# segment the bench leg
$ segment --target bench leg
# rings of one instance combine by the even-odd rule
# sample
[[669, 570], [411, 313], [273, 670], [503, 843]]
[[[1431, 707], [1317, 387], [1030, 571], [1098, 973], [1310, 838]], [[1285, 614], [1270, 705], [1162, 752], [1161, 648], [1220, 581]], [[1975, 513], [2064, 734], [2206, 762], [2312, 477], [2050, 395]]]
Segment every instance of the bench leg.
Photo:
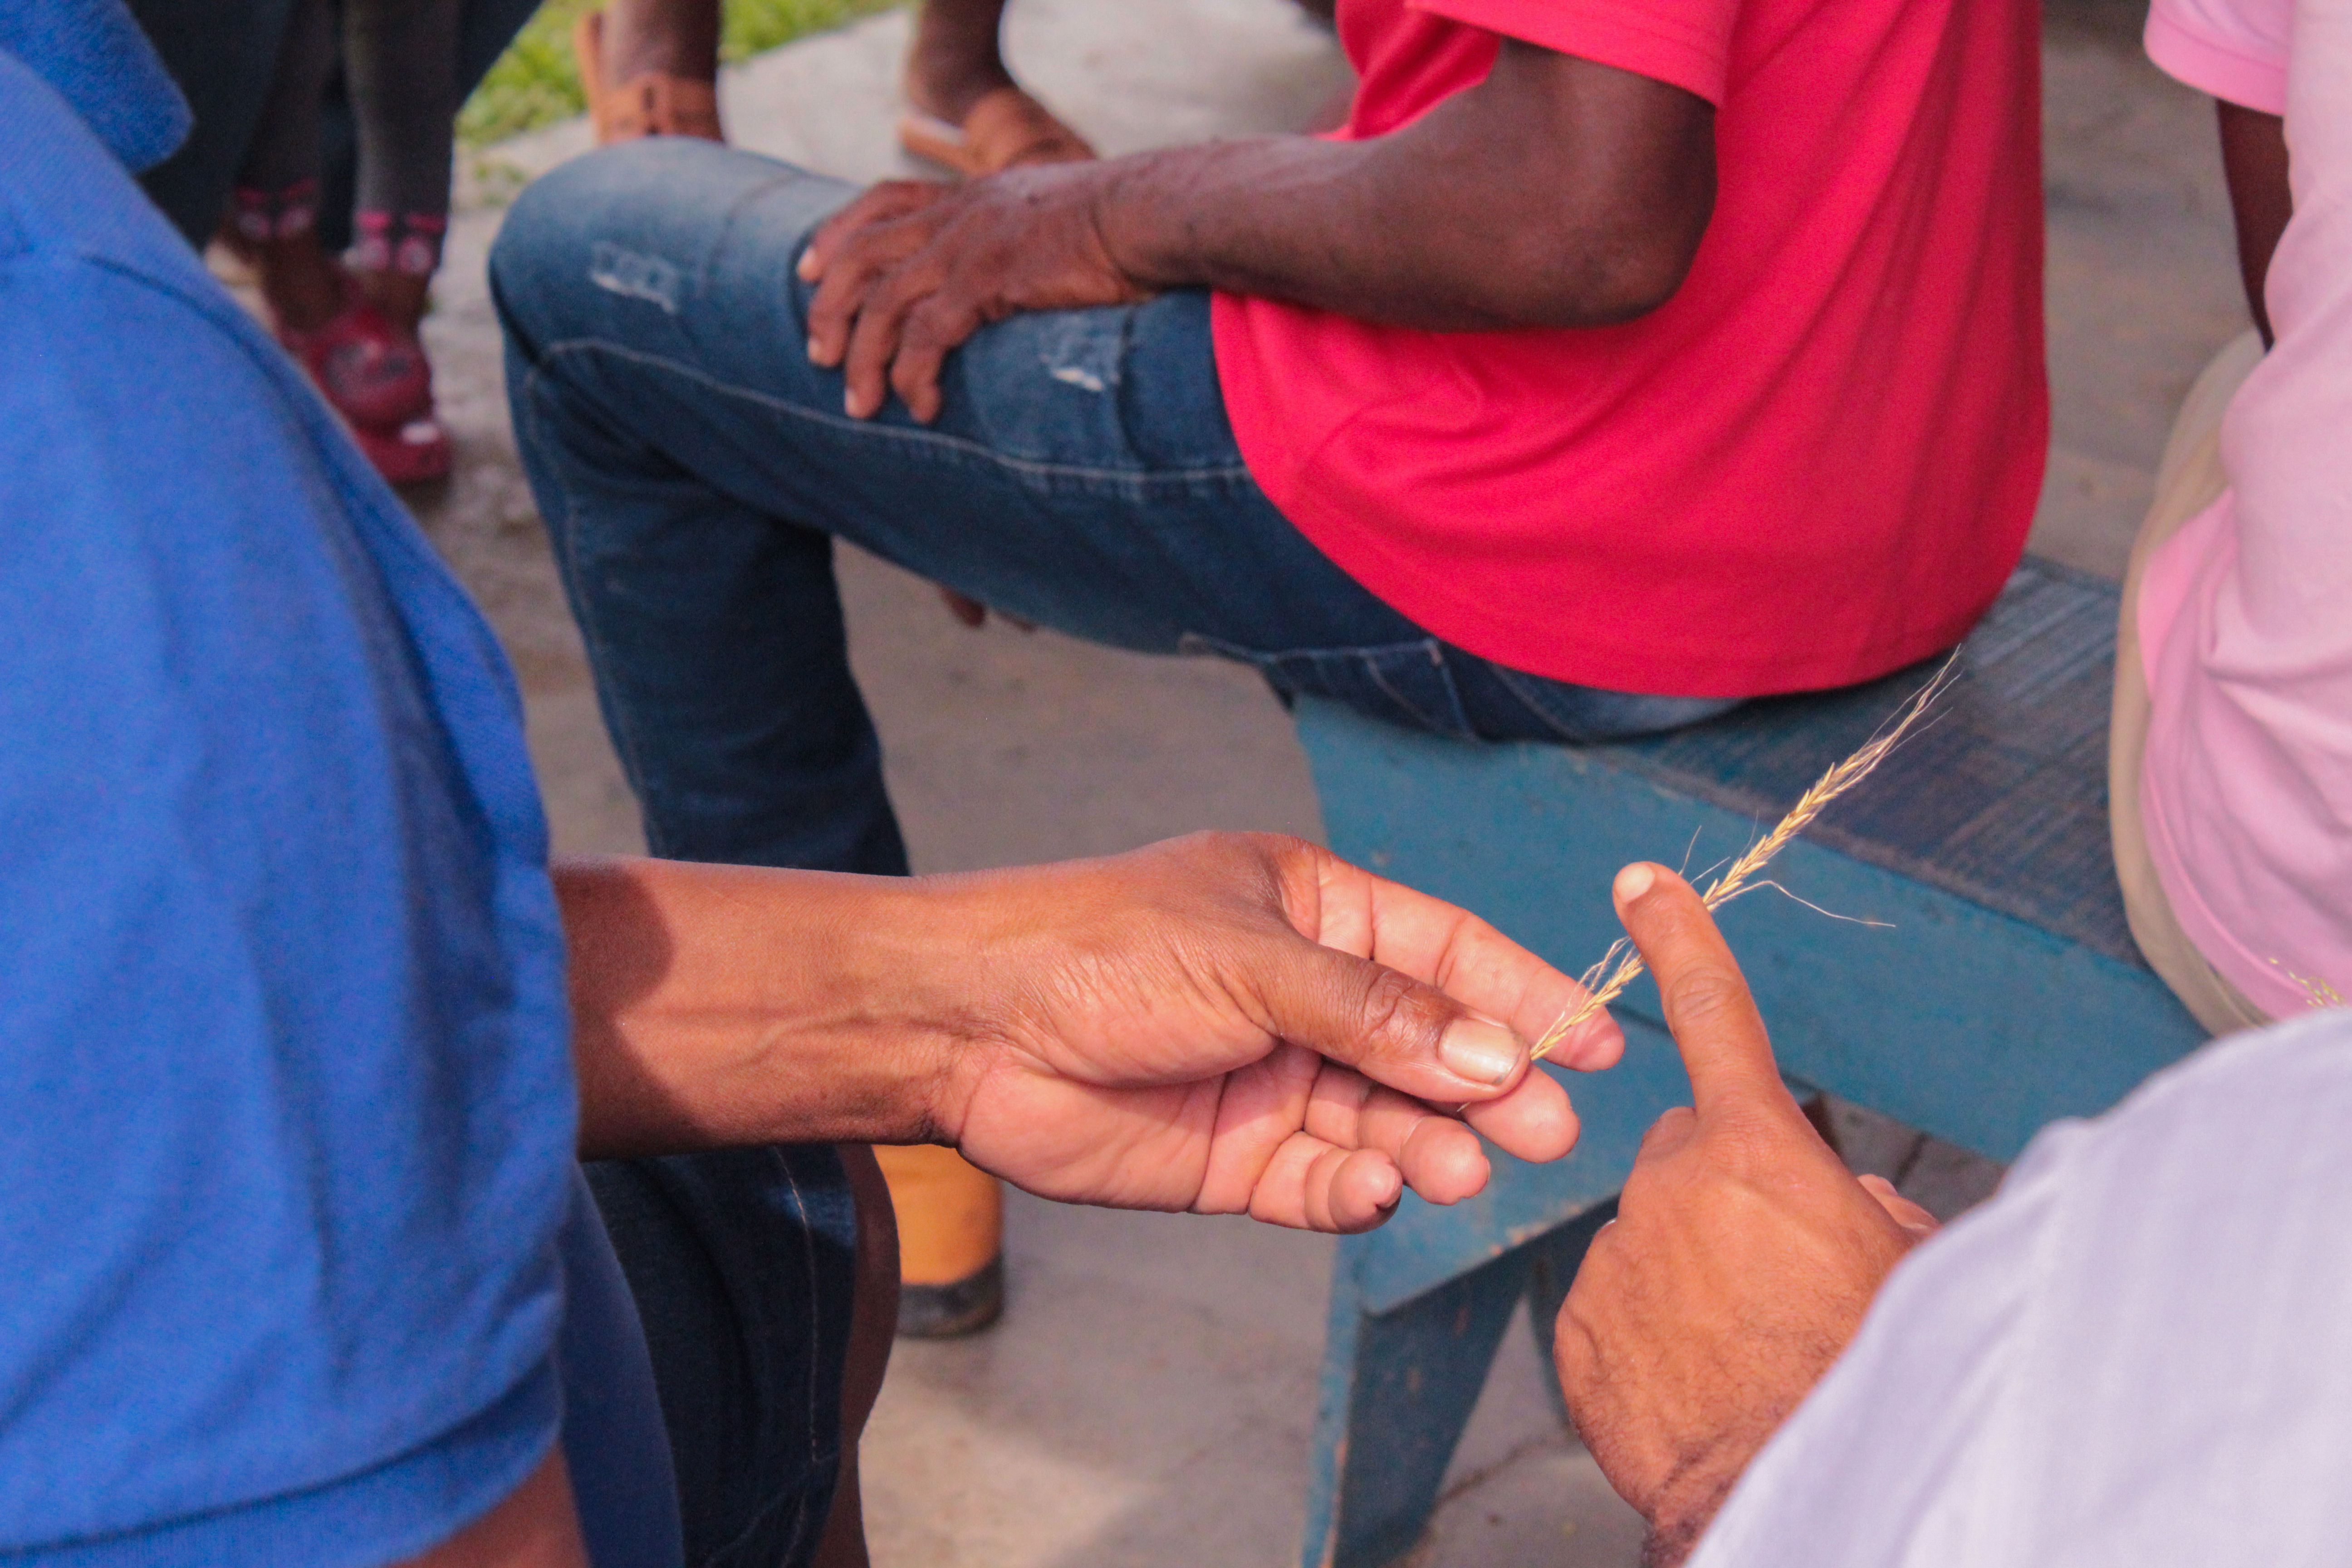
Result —
[[[1613, 1197], [1531, 1242], [1524, 1249], [1529, 1259], [1527, 1296], [1530, 1326], [1542, 1363], [1548, 1370], [1553, 1367], [1556, 1320], [1587, 1250], [1601, 1228], [1615, 1217], [1618, 1203]], [[1555, 1375], [1546, 1379], [1556, 1413], [1565, 1424], [1570, 1419], [1563, 1390]]]
[[1383, 1314], [1364, 1312], [1349, 1268], [1335, 1269], [1303, 1563], [1306, 1568], [1379, 1568], [1412, 1548], [1434, 1507], [1444, 1472], [1484, 1386], [1496, 1349], [1528, 1280], [1527, 1248], [1496, 1258]]

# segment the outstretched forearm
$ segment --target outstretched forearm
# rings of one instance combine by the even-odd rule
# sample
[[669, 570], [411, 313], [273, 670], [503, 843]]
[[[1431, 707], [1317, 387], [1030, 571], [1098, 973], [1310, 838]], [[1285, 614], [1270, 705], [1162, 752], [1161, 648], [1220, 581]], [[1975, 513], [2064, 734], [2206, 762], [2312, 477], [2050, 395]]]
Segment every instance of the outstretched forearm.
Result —
[[1686, 272], [1713, 209], [1713, 110], [1700, 98], [1655, 80], [1528, 46], [1506, 43], [1491, 78], [1391, 135], [1349, 143], [1284, 135], [1150, 153], [1103, 165], [1097, 211], [1103, 243], [1116, 267], [1146, 289], [1202, 286], [1318, 306], [1369, 321], [1438, 331], [1604, 325], [1637, 317], [1670, 298]]
[[[1378, 1223], [1406, 1186], [1440, 1204], [1474, 1194], [1486, 1177], [1479, 1133], [1523, 1159], [1557, 1159], [1572, 1142], [1576, 1123], [1558, 1082], [1528, 1068], [1528, 1041], [1584, 995], [1573, 983], [1462, 911], [1367, 875], [1309, 844], [1271, 836], [1204, 835], [1101, 860], [911, 880], [639, 860], [568, 863], [554, 871], [568, 934], [583, 1155], [648, 1154], [774, 1142], [940, 1141], [1034, 1193], [1123, 1206], [1249, 1213], [1281, 1224], [1345, 1231]], [[1588, 1068], [1613, 1062], [1622, 1037], [1596, 1018], [1555, 1058]]]
[[910, 880], [635, 859], [563, 862], [553, 872], [567, 932], [583, 1155], [595, 1158], [777, 1142], [919, 1141], [935, 1135], [929, 1117], [955, 1025], [952, 998], [939, 985], [961, 970], [958, 934], [924, 885]]

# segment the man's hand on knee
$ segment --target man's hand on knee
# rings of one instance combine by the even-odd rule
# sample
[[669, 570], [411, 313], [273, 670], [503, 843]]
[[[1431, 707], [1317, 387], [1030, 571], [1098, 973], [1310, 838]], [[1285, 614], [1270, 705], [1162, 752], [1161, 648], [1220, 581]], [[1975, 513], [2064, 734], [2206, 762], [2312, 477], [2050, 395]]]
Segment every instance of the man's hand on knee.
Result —
[[860, 419], [877, 414], [894, 391], [920, 422], [935, 419], [940, 407], [940, 376], [947, 354], [983, 326], [1018, 312], [1125, 303], [1148, 294], [1114, 263], [1102, 241], [1097, 211], [1108, 165], [1087, 163], [1024, 167], [959, 186], [915, 180], [877, 184], [822, 226], [803, 253], [798, 272], [817, 287], [810, 310], [807, 351], [814, 363], [844, 371], [845, 412]]
[[1696, 895], [1682, 879], [1654, 866], [1634, 866], [1621, 874], [1615, 890], [1621, 918], [1654, 973], [1692, 1083], [1694, 1108], [1667, 1112], [1646, 1135], [1615, 1221], [1596, 1237], [1560, 1314], [1555, 1343], [1559, 1370], [1577, 1427], [1614, 1487], [1652, 1521], [1652, 1563], [1681, 1562], [1755, 1453], [1846, 1347], [1885, 1275], [1935, 1222], [1881, 1180], [1857, 1181], [1815, 1132], [1779, 1076], [1764, 1027], [1737, 963]]

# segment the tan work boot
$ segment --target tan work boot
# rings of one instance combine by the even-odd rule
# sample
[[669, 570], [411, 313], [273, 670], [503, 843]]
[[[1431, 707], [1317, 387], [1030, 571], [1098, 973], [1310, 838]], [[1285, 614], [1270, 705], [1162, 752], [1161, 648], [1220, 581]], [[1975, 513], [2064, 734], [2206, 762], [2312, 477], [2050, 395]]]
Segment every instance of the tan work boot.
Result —
[[901, 1282], [897, 1331], [903, 1338], [946, 1339], [980, 1331], [997, 1321], [1003, 1304], [1002, 1191], [997, 1180], [967, 1163], [951, 1148], [923, 1145], [906, 1147], [877, 1146], [874, 1151], [890, 1191], [898, 1223]]

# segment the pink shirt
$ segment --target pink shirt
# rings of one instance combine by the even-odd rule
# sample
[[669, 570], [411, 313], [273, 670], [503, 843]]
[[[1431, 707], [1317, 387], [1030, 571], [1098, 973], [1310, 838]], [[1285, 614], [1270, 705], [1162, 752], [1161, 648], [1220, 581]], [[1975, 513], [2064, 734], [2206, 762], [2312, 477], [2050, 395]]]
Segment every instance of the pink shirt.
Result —
[[2150, 557], [2137, 609], [2152, 712], [2141, 790], [2152, 861], [2182, 929], [2212, 965], [2266, 1013], [2286, 1016], [2313, 1004], [2312, 981], [2352, 998], [2352, 0], [2157, 0], [2147, 33], [2152, 55], [2181, 80], [2251, 106], [2284, 105], [2295, 212], [2270, 267], [2265, 295], [2278, 342], [2235, 396], [2222, 426], [2222, 454], [2233, 488]]
[[1884, 673], [1957, 642], [1998, 593], [2019, 555], [2037, 498], [2048, 432], [2042, 335], [2035, 0], [1340, 0], [1339, 33], [1362, 79], [1346, 136], [1380, 136], [1486, 79], [1504, 35], [1675, 84], [1716, 104], [1719, 188], [1714, 216], [1685, 283], [1667, 304], [1635, 322], [1601, 329], [1444, 333], [1385, 327], [1266, 299], [1217, 296], [1215, 356], [1236, 436], [1252, 474], [1284, 514], [1354, 578], [1433, 633], [1512, 668], [1570, 681], [1653, 694], [1733, 696], [1831, 686]]

